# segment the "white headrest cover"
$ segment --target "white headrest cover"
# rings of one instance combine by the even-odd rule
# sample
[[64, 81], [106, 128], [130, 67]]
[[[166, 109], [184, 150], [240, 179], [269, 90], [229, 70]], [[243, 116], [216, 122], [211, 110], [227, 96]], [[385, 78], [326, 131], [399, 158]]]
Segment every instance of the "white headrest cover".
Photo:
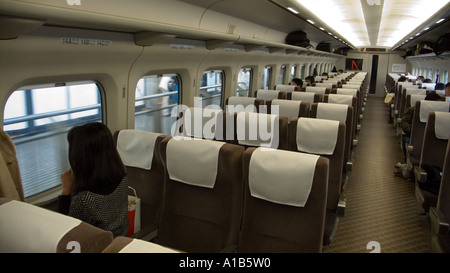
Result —
[[257, 98], [264, 100], [264, 101], [269, 100], [277, 99], [280, 91], [274, 90], [265, 90], [261, 89], [257, 91]]
[[354, 96], [350, 95], [340, 94], [329, 94], [328, 97], [328, 103], [344, 104], [347, 105], [352, 106]]
[[357, 86], [359, 90], [359, 87], [360, 89], [363, 82], [361, 81], [355, 80], [351, 80], [349, 81], [345, 84], [343, 84], [343, 86], [347, 85], [352, 86]]
[[57, 249], [58, 244], [64, 235], [81, 223], [81, 220], [58, 213], [36, 206], [23, 202], [13, 200], [0, 206], [0, 253], [55, 253]]
[[361, 87], [360, 85], [352, 84], [343, 84], [342, 89], [354, 89], [358, 91], [359, 91]]
[[120, 250], [119, 253], [178, 253], [178, 252], [174, 250], [154, 243], [138, 239], [133, 239], [130, 243]]
[[326, 87], [319, 87], [307, 86], [305, 91], [308, 92], [310, 92], [320, 94], [325, 94], [326, 92]]
[[187, 184], [209, 188], [214, 188], [217, 174], [218, 164], [218, 157], [220, 149], [225, 143], [223, 142], [199, 139], [183, 138], [175, 137], [170, 140], [167, 145], [167, 150], [166, 159], [168, 172], [170, 179], [182, 182]]
[[411, 82], [400, 82], [398, 83], [399, 87], [401, 84], [402, 88], [402, 89], [408, 87], [412, 87], [414, 84]]
[[295, 86], [291, 85], [276, 85], [276, 90], [282, 91], [283, 92], [287, 92], [289, 93], [294, 91], [295, 90]]
[[265, 151], [259, 148], [254, 151], [250, 160], [249, 169], [249, 186], [251, 194], [254, 197], [266, 200], [275, 203], [299, 207], [304, 207], [310, 193], [314, 177], [315, 167], [319, 156], [297, 152], [278, 150]]
[[321, 155], [333, 155], [337, 141], [339, 126], [339, 121], [321, 119], [311, 118], [299, 118], [297, 125], [297, 132], [296, 136], [297, 146], [297, 150], [301, 152], [311, 153]]
[[331, 83], [337, 85], [340, 81], [340, 79], [336, 78], [332, 79], [324, 80], [323, 83]]
[[124, 164], [124, 165], [143, 169], [150, 170], [151, 168], [155, 144], [157, 137], [162, 134], [136, 130], [131, 129], [129, 130], [121, 130], [119, 133], [117, 143], [117, 149], [120, 156]]
[[273, 109], [274, 109], [274, 105], [278, 106], [278, 111], [279, 111], [277, 115], [287, 117], [289, 118], [289, 120], [293, 118], [299, 117], [301, 101], [283, 100], [276, 99], [272, 101], [272, 109], [271, 114], [276, 114]]
[[450, 113], [448, 112], [435, 112], [435, 117], [436, 115], [435, 122], [435, 132], [436, 138], [444, 140], [448, 140], [449, 139], [450, 131]]
[[415, 89], [409, 88], [405, 90], [405, 95], [407, 95], [405, 96], [414, 94], [417, 95], [426, 95], [426, 89]]
[[214, 139], [216, 131], [216, 126], [219, 122], [223, 122], [223, 111], [219, 109], [204, 108], [196, 107], [192, 107], [187, 109], [184, 113], [184, 119], [185, 131], [186, 135], [198, 138]]
[[425, 123], [427, 122], [428, 118], [429, 112], [449, 112], [449, 104], [448, 102], [440, 101], [431, 101], [423, 100], [421, 101], [420, 110], [420, 122]]
[[416, 102], [420, 100], [424, 100], [426, 96], [427, 95], [423, 95], [411, 94], [410, 106], [415, 106]]
[[311, 104], [315, 102], [314, 101], [315, 93], [307, 92], [293, 92], [292, 95], [292, 100], [299, 101], [303, 101]]
[[330, 83], [324, 82], [322, 83], [316, 83], [316, 87], [320, 87], [331, 88], [329, 89], [333, 88], [333, 83]]
[[338, 94], [347, 95], [351, 95], [357, 97], [357, 89], [343, 88], [338, 88], [336, 92]]
[[336, 121], [346, 122], [347, 119], [348, 105], [331, 103], [318, 103], [317, 113], [316, 118], [323, 119], [338, 120]]
[[237, 115], [237, 125], [236, 129], [238, 141], [240, 145], [254, 146], [258, 146], [270, 148], [277, 148], [279, 143], [279, 120], [276, 115], [272, 115], [259, 113], [246, 113], [242, 112]]
[[245, 111], [250, 112], [257, 112], [256, 105], [255, 107], [255, 102], [256, 98], [250, 97], [243, 97], [233, 96], [228, 99], [227, 112], [228, 112], [232, 113]]

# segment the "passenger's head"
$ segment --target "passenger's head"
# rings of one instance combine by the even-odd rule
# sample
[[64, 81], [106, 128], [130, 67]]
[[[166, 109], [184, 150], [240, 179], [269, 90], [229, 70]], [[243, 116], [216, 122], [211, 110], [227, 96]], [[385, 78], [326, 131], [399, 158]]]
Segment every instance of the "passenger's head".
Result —
[[432, 80], [428, 78], [424, 80], [423, 83], [432, 83]]
[[77, 193], [81, 191], [87, 190], [95, 192], [107, 185], [113, 188], [118, 185], [125, 175], [125, 168], [118, 153], [111, 133], [107, 126], [102, 123], [94, 122], [74, 127], [68, 133], [67, 138], [69, 145], [69, 162], [74, 175], [74, 181], [73, 192]]
[[408, 79], [404, 76], [401, 76], [398, 80], [398, 82], [406, 82], [407, 80]]
[[305, 78], [305, 81], [310, 85], [314, 84], [315, 82], [315, 77], [313, 76], [309, 76]]
[[297, 78], [293, 78], [291, 82], [291, 85], [296, 86], [302, 87], [303, 83], [303, 81], [301, 79]]
[[442, 97], [438, 94], [435, 92], [434, 91], [430, 92], [427, 96], [426, 94], [425, 100], [434, 101], [442, 101]]
[[343, 72], [342, 68], [341, 70], [340, 68], [338, 71], [338, 74], [342, 74]]
[[416, 83], [420, 83], [424, 81], [425, 77], [424, 79], [424, 76], [418, 76], [416, 80]]
[[448, 82], [445, 86], [445, 94], [446, 98], [448, 96], [450, 96], [450, 82]]

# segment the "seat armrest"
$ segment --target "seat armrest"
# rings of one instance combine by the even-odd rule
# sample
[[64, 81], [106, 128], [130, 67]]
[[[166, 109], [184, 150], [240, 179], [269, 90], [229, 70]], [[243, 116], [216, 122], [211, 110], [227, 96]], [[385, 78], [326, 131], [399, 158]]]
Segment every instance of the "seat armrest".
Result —
[[415, 178], [417, 182], [423, 183], [427, 181], [427, 173], [419, 166], [414, 166], [414, 172]]
[[346, 169], [347, 171], [351, 171], [353, 168], [353, 162], [351, 161], [347, 161], [346, 165]]
[[429, 216], [430, 216], [431, 230], [432, 234], [436, 234], [447, 235], [449, 231], [449, 224], [448, 219], [444, 216], [440, 210], [435, 207], [430, 207]]
[[137, 232], [132, 236], [130, 237], [134, 238], [139, 239], [146, 241], [151, 241], [158, 236], [158, 226], [156, 223], [142, 229], [138, 232]]
[[346, 205], [346, 198], [344, 194], [341, 194], [339, 200], [338, 204], [337, 211], [336, 210], [337, 215], [341, 217], [344, 216]]
[[413, 146], [411, 145], [407, 145], [407, 153], [410, 154], [413, 152]]

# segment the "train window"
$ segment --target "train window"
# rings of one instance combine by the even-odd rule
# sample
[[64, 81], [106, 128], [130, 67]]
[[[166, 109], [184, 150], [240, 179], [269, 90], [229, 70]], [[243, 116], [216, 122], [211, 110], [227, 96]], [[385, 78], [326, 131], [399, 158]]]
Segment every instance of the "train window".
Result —
[[4, 115], [4, 131], [10, 135], [16, 147], [17, 154], [24, 192], [26, 198], [45, 192], [60, 185], [60, 175], [69, 168], [68, 153], [67, 132], [74, 126], [90, 122], [103, 122], [100, 87], [94, 82], [75, 82], [73, 83], [57, 84], [25, 87], [13, 92], [6, 103]]
[[444, 70], [443, 75], [443, 81], [442, 82], [446, 84], [447, 82], [448, 84], [448, 71], [446, 70]]
[[431, 68], [429, 69], [428, 78], [433, 79], [433, 69]]
[[293, 65], [291, 68], [291, 79], [296, 78], [297, 72], [298, 65], [297, 67], [297, 65]]
[[253, 72], [251, 68], [243, 68], [239, 71], [238, 78], [236, 96], [245, 97], [249, 97], [250, 95], [250, 91], [252, 79], [252, 76]]
[[180, 77], [176, 74], [161, 74], [159, 75], [151, 75], [142, 77], [137, 84], [135, 92], [135, 129], [165, 134], [170, 136], [172, 124], [176, 121], [176, 117], [171, 117], [172, 108], [179, 104], [180, 96]]
[[268, 66], [264, 68], [264, 72], [262, 76], [262, 84], [261, 89], [263, 89], [268, 90], [270, 86], [272, 75], [272, 67]]
[[277, 82], [277, 84], [283, 84], [285, 83], [286, 73], [286, 65], [282, 65], [278, 75]]
[[200, 95], [203, 108], [210, 105], [217, 105], [222, 108], [222, 101], [224, 77], [224, 72], [220, 70], [216, 70], [214, 71], [205, 71], [202, 76], [200, 87]]

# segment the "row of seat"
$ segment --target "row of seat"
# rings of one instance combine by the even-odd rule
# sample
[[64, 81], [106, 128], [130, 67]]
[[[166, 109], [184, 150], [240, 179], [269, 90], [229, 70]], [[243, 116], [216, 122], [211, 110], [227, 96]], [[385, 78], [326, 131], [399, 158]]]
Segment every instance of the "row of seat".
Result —
[[[262, 146], [285, 150], [289, 149], [290, 136], [292, 137], [291, 131], [295, 132], [291, 125], [292, 121], [301, 117], [309, 117], [313, 118], [337, 120], [346, 124], [346, 128], [344, 165], [351, 165], [352, 159], [351, 154], [355, 136], [353, 107], [345, 104], [329, 103], [313, 103], [310, 110], [309, 104], [300, 102], [292, 107], [288, 107], [283, 100], [275, 100], [270, 103], [270, 113], [275, 105], [279, 106], [279, 111], [281, 115], [247, 112], [224, 112], [221, 110], [216, 110], [197, 108], [189, 108], [184, 111], [181, 119], [178, 120], [178, 127], [182, 135], [223, 141], [233, 144], [251, 146]], [[289, 111], [296, 115], [288, 115]]]
[[[322, 245], [328, 244], [337, 228], [338, 217], [346, 203], [342, 193], [342, 177], [345, 148], [346, 122], [302, 117], [289, 120], [285, 117], [245, 112], [240, 114], [211, 109], [189, 108], [182, 115], [183, 132], [182, 137], [173, 137], [132, 130], [125, 130], [114, 133], [119, 152], [129, 143], [142, 143], [145, 135], [149, 136], [148, 142], [161, 147], [152, 149], [152, 170], [145, 170], [141, 167], [127, 164], [130, 184], [140, 192], [144, 192], [142, 207], [142, 223], [144, 227], [158, 227], [157, 243], [190, 252], [216, 252], [233, 245], [241, 252], [285, 252], [320, 251]], [[307, 224], [308, 231], [314, 230], [314, 234], [308, 233], [296, 225], [301, 210], [292, 208], [292, 199], [286, 203], [277, 199], [290, 192], [295, 192], [288, 186], [303, 182], [304, 176], [294, 171], [304, 164], [294, 159], [301, 154], [314, 155], [328, 160], [326, 170], [316, 175], [326, 176], [325, 209], [315, 212], [319, 217], [314, 220], [300, 220]], [[263, 144], [258, 140], [251, 142], [248, 138], [239, 139], [239, 126], [225, 126], [227, 113], [235, 125], [242, 121], [245, 132], [250, 132], [248, 122], [252, 120], [268, 122], [289, 129], [287, 135], [288, 142], [275, 147], [270, 152], [259, 147]], [[237, 183], [230, 180], [244, 181], [244, 198], [234, 197], [229, 187], [227, 193], [218, 194], [221, 183]], [[218, 224], [217, 213], [212, 209], [218, 209], [229, 225], [223, 227]], [[262, 183], [269, 187], [258, 193], [251, 193], [254, 184]], [[136, 134], [144, 137], [139, 141], [124, 140], [121, 134], [130, 136]], [[261, 104], [247, 98], [247, 106], [251, 105], [250, 109], [257, 109]], [[223, 228], [228, 228], [234, 235], [227, 234], [228, 242], [217, 234], [224, 234]], [[262, 157], [258, 163], [252, 164], [253, 152]], [[242, 213], [238, 209], [230, 214], [229, 209], [235, 209], [243, 198]], [[129, 148], [134, 159], [137, 151], [146, 151], [142, 147], [133, 149]], [[280, 224], [284, 230], [273, 229], [270, 223]], [[319, 104], [313, 104], [313, 117], [318, 111]], [[163, 172], [165, 172], [165, 184], [158, 183]], [[237, 233], [236, 226], [229, 226], [237, 222], [242, 223]], [[158, 201], [160, 205], [150, 204], [145, 200]], [[240, 169], [242, 163], [242, 179], [236, 174]], [[234, 133], [224, 140], [231, 127]], [[298, 242], [289, 238], [299, 238], [299, 233], [303, 234]], [[210, 124], [209, 132], [205, 131], [205, 124]], [[219, 174], [227, 174], [227, 179], [220, 178]], [[223, 130], [220, 138], [217, 133], [222, 126]], [[297, 106], [296, 113], [301, 113], [301, 107]], [[242, 161], [236, 154], [243, 153]], [[334, 119], [338, 116], [334, 113], [329, 115]], [[316, 228], [311, 229], [309, 224], [313, 224]], [[346, 113], [343, 117], [353, 117]], [[211, 139], [223, 141], [210, 141], [204, 139]], [[140, 158], [137, 162], [147, 162]], [[275, 197], [267, 197], [275, 192]], [[283, 186], [275, 183], [288, 183]], [[220, 120], [225, 121], [219, 126]], [[240, 192], [239, 187], [234, 192]], [[286, 244], [288, 239], [292, 243]]]
[[[321, 156], [283, 150], [270, 150], [259, 147], [248, 147], [217, 141], [184, 137], [172, 137], [148, 132], [133, 130], [123, 130], [114, 134], [117, 141], [118, 150], [128, 170], [128, 182], [135, 189], [141, 199], [141, 220], [143, 231], [157, 227], [157, 236], [154, 242], [167, 247], [187, 252], [220, 252], [226, 250], [245, 252], [321, 252], [323, 241], [328, 191], [328, 177], [329, 159]], [[125, 153], [131, 153], [134, 157], [151, 157], [151, 167], [142, 164], [143, 160], [128, 162]]]
[[[309, 137], [289, 137], [290, 141], [286, 150], [266, 150], [252, 146], [216, 141], [186, 139], [182, 140], [162, 135], [133, 130], [126, 130], [114, 133], [121, 156], [127, 166], [129, 182], [137, 191], [142, 201], [142, 216], [143, 232], [153, 227], [158, 227], [157, 244], [135, 239], [120, 237], [113, 239], [111, 234], [70, 217], [48, 211], [25, 203], [1, 199], [1, 230], [10, 230], [13, 234], [4, 233], [0, 237], [1, 252], [116, 252], [120, 251], [143, 252], [172, 252], [177, 251], [200, 252], [215, 252], [225, 249], [237, 249], [241, 252], [318, 252], [335, 230], [341, 197], [341, 179], [346, 123], [337, 121], [323, 122], [306, 118], [290, 120], [289, 134], [300, 136], [309, 133]], [[15, 221], [8, 221], [16, 215], [24, 215], [28, 209], [30, 217], [15, 217]], [[271, 233], [273, 223], [282, 226]], [[128, 133], [139, 136], [130, 141]], [[333, 129], [328, 126], [315, 127], [320, 123], [330, 125]], [[53, 222], [56, 228], [46, 230]], [[132, 154], [127, 157], [123, 148]], [[273, 181], [285, 183], [281, 187]], [[262, 218], [269, 221], [262, 225]], [[326, 135], [326, 140], [318, 140]], [[40, 235], [43, 240], [36, 240]]]
[[[450, 163], [450, 158], [448, 153], [450, 132], [450, 103], [442, 101], [427, 101], [419, 98], [415, 101], [410, 140], [407, 146], [406, 157], [406, 161], [408, 170], [413, 170], [415, 183], [415, 195], [417, 200], [427, 214], [435, 220], [443, 216], [438, 211], [442, 208], [445, 212], [450, 207], [449, 196], [445, 185], [450, 183], [448, 169], [446, 175], [444, 175], [446, 166]], [[440, 187], [430, 187], [433, 170], [438, 178], [441, 172]], [[437, 236], [432, 236], [433, 250], [442, 251], [445, 247], [439, 247], [437, 241]], [[440, 240], [450, 240], [448, 227], [447, 225], [446, 236], [441, 236]], [[440, 226], [434, 222], [433, 235], [438, 234], [436, 226]], [[446, 253], [450, 250], [447, 244]], [[398, 83], [400, 87], [404, 83]], [[438, 201], [448, 199], [448, 201]], [[393, 87], [392, 81], [390, 81]]]
[[149, 242], [134, 238], [120, 237], [113, 238], [112, 232], [101, 229], [75, 218], [68, 216], [46, 209], [24, 202], [2, 197], [0, 199], [0, 231], [0, 253], [98, 253], [102, 252], [107, 253], [129, 252], [152, 253], [176, 253], [178, 251]]
[[444, 253], [450, 253], [450, 183], [450, 146], [448, 143], [445, 152], [445, 156], [442, 169], [442, 175], [439, 192], [437, 195], [437, 200], [435, 205], [430, 207], [429, 215], [430, 219], [431, 227], [431, 249], [433, 252]]

